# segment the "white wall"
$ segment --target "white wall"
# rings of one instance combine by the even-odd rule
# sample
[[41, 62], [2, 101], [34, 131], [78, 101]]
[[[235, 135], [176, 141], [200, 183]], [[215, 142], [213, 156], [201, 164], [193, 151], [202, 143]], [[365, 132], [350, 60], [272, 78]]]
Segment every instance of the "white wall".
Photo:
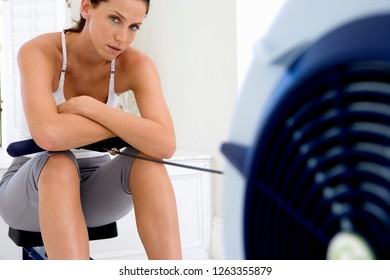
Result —
[[151, 10], [134, 44], [152, 57], [159, 70], [166, 98], [174, 119], [177, 135], [178, 149], [217, 153], [221, 142], [226, 136], [233, 104], [237, 93], [235, 18], [235, 0], [199, 0], [195, 1], [181, 0], [151, 1]]
[[[165, 96], [175, 124], [178, 150], [206, 153], [212, 153], [215, 157], [215, 168], [222, 169], [224, 160], [219, 151], [221, 143], [227, 140], [233, 108], [238, 94], [237, 78], [236, 21], [236, 0], [199, 0], [195, 1], [181, 0], [151, 1], [151, 10], [133, 46], [140, 48], [154, 60], [161, 76]], [[214, 211], [215, 217], [221, 217], [221, 186], [222, 176], [216, 174], [213, 191], [215, 195]], [[216, 258], [222, 258], [221, 246], [222, 242], [220, 234], [212, 238], [212, 256]]]

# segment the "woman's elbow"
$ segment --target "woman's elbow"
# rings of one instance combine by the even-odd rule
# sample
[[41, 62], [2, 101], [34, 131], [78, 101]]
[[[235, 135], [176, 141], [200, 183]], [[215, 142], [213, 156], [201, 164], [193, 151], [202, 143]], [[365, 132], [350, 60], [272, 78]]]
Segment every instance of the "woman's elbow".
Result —
[[160, 147], [158, 151], [156, 151], [155, 157], [163, 159], [168, 159], [172, 158], [176, 150], [176, 141], [174, 137], [169, 137], [165, 138], [165, 141], [161, 142], [160, 143], [159, 147]]
[[176, 143], [173, 139], [173, 141], [170, 141], [170, 142], [167, 146], [164, 152], [163, 158], [168, 159], [172, 158], [174, 154], [176, 151]]
[[58, 148], [62, 145], [59, 142], [59, 138], [57, 134], [55, 133], [50, 129], [44, 129], [46, 130], [42, 130], [36, 131], [31, 133], [32, 137], [37, 145], [41, 148], [48, 151], [54, 151], [61, 150]]

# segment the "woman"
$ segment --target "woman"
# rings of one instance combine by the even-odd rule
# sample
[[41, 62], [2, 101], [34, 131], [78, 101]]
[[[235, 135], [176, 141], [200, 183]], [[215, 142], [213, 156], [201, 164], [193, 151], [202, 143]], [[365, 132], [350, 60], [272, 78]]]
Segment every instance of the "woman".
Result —
[[[117, 136], [124, 140], [138, 152], [154, 158], [170, 158], [175, 150], [175, 134], [169, 111], [164, 100], [158, 74], [153, 64], [148, 57], [130, 46], [149, 9], [149, 0], [82, 0], [80, 9], [81, 19], [76, 27], [60, 32], [41, 35], [24, 44], [19, 51], [18, 60], [21, 78], [21, 91], [24, 110], [28, 127], [25, 138], [32, 137], [40, 147], [50, 152], [39, 153], [32, 156], [16, 158], [2, 180], [0, 187], [0, 212], [4, 220], [12, 227], [24, 230], [41, 231], [49, 259], [89, 259], [87, 226], [97, 226], [109, 223], [125, 216], [134, 207], [139, 234], [149, 259], [181, 259], [181, 251], [176, 204], [170, 180], [163, 165], [119, 156], [111, 160], [107, 154], [71, 149]], [[116, 109], [119, 93], [133, 90], [142, 119]]]

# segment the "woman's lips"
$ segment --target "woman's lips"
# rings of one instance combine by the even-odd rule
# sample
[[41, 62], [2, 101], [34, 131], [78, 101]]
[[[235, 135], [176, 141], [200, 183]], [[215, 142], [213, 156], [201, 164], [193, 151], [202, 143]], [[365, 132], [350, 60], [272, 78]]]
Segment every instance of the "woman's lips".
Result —
[[120, 52], [121, 50], [121, 48], [109, 45], [108, 46], [109, 48], [117, 52]]

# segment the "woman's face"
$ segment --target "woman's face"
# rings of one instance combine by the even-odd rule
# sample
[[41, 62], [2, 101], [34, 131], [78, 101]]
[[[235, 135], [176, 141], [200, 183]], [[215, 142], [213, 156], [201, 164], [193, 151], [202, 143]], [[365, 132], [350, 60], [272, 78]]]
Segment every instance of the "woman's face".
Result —
[[[111, 60], [115, 58], [127, 49], [134, 39], [138, 29], [140, 28], [146, 13], [147, 7], [145, 2], [141, 0], [108, 0], [110, 1], [100, 3], [96, 8], [90, 7], [87, 17], [87, 26], [92, 42], [100, 55], [107, 60]], [[88, 0], [84, 2], [89, 2]]]

